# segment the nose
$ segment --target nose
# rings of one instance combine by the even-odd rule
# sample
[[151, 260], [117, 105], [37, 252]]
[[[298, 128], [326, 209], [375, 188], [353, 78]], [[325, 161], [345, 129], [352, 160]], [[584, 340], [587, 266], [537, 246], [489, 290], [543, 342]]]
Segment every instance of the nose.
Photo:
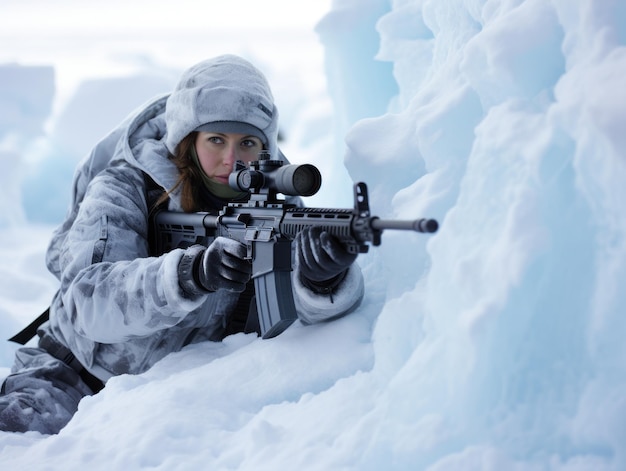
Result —
[[229, 167], [231, 170], [234, 166], [239, 157], [237, 145], [233, 143], [229, 143], [224, 150], [223, 158], [223, 162], [225, 166]]

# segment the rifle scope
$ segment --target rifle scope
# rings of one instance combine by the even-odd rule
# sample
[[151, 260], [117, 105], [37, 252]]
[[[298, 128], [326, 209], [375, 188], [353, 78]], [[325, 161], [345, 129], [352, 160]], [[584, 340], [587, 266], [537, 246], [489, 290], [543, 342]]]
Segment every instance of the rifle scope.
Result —
[[310, 164], [297, 165], [293, 164], [284, 165], [282, 160], [270, 160], [269, 153], [265, 151], [260, 153], [259, 160], [250, 163], [250, 168], [247, 168], [243, 162], [238, 162], [233, 172], [229, 177], [229, 185], [236, 190], [254, 193], [275, 192], [291, 196], [311, 196], [317, 193], [321, 186], [321, 174], [315, 166]]

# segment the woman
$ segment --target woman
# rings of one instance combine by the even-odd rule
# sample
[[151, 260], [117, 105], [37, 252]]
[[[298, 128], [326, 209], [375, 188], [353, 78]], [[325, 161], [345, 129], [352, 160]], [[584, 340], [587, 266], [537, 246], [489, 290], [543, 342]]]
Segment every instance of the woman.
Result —
[[[18, 349], [11, 375], [4, 381], [0, 398], [0, 430], [57, 433], [72, 418], [82, 397], [96, 393], [112, 375], [143, 373], [166, 355], [191, 343], [220, 340], [233, 330], [233, 317], [247, 307], [242, 292], [250, 285], [251, 265], [245, 258], [245, 246], [231, 239], [218, 237], [207, 246], [198, 245], [161, 254], [150, 252], [148, 224], [152, 186], [157, 187], [161, 203], [173, 211], [217, 211], [230, 201], [247, 197], [228, 187], [227, 179], [236, 161], [253, 162], [261, 150], [268, 150], [272, 156], [281, 156], [277, 143], [278, 115], [268, 83], [259, 71], [239, 57], [229, 55], [202, 62], [184, 73], [173, 93], [150, 102], [97, 145], [91, 156], [107, 156], [103, 159], [90, 159], [77, 171], [74, 211], [54, 235], [47, 253], [47, 267], [61, 282], [50, 308], [50, 319], [39, 330], [39, 347]], [[292, 279], [299, 319], [308, 324], [339, 317], [357, 306], [363, 296], [363, 280], [353, 254], [349, 254], [338, 240], [324, 232], [306, 230], [297, 235]], [[104, 169], [94, 168], [93, 163], [108, 162]]]

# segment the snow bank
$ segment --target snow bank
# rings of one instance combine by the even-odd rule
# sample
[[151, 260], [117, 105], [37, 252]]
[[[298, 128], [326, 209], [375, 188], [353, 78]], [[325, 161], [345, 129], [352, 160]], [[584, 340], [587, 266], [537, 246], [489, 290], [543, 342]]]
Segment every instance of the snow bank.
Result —
[[[344, 164], [352, 179], [368, 182], [373, 213], [387, 218], [437, 217], [442, 225], [435, 236], [385, 232], [382, 245], [359, 259], [366, 277], [366, 299], [357, 312], [336, 322], [310, 328], [297, 324], [269, 342], [238, 334], [221, 344], [196, 345], [169, 357], [144, 375], [113, 378], [101, 394], [84, 400], [76, 417], [57, 437], [0, 433], [0, 464], [29, 469], [168, 469], [455, 470], [620, 470], [625, 468], [626, 354], [623, 339], [626, 267], [625, 163], [623, 154], [626, 93], [621, 83], [626, 64], [626, 7], [619, 1], [567, 0], [538, 1], [422, 0], [363, 3], [360, 17], [355, 2], [337, 1], [318, 29], [328, 52], [328, 76], [339, 123], [350, 123]], [[352, 71], [369, 78], [381, 73], [387, 61], [398, 88], [395, 92], [387, 76], [379, 94], [368, 88], [377, 113], [363, 112], [353, 124], [357, 102]], [[353, 38], [344, 34], [355, 21], [370, 26], [375, 16], [380, 48], [373, 52], [371, 27], [356, 28]], [[319, 134], [324, 123], [309, 115], [314, 131]]]

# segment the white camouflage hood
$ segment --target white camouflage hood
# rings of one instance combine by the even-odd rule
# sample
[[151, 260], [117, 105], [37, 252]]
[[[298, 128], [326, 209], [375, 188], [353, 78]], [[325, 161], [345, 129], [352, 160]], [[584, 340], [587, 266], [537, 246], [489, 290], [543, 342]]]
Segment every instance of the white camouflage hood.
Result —
[[199, 127], [208, 123], [223, 122], [241, 122], [253, 126], [262, 132], [265, 137], [271, 155], [278, 158], [277, 140], [278, 130], [278, 114], [269, 85], [263, 74], [250, 63], [240, 57], [232, 55], [224, 55], [198, 63], [186, 71], [182, 76], [175, 89], [168, 98], [166, 103], [165, 118], [167, 130], [164, 143], [173, 155], [181, 140]]

